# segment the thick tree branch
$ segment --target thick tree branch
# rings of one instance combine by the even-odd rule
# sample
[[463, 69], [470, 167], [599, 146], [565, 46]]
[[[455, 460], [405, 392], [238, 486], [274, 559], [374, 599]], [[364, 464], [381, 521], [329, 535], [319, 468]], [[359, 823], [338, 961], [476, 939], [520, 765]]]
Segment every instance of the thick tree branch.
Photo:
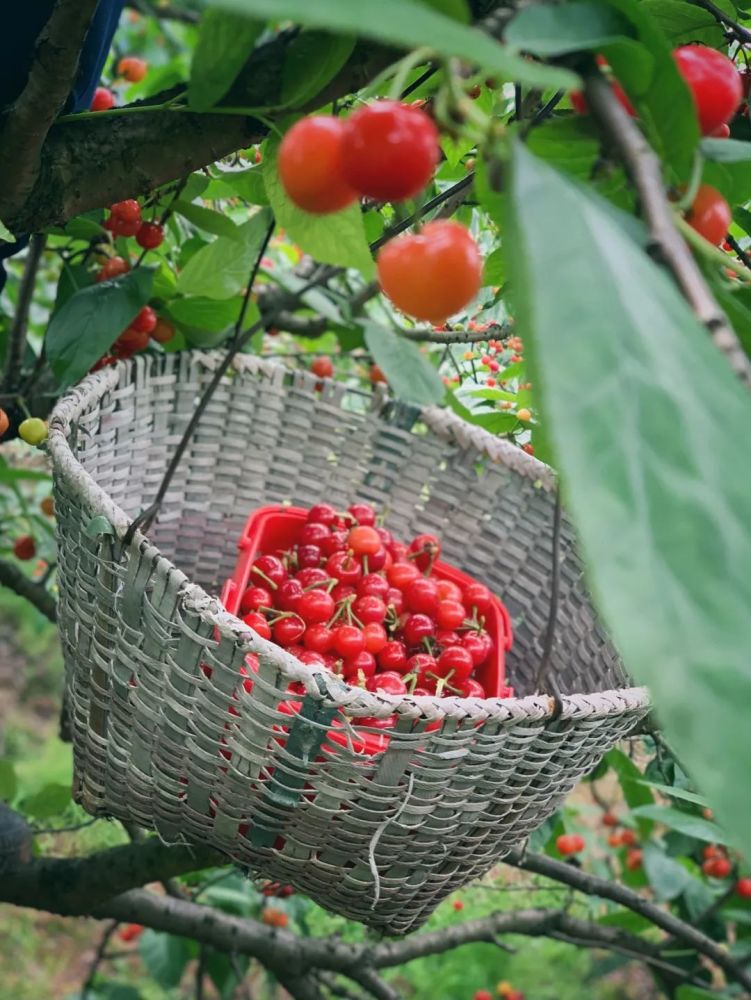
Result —
[[592, 112], [617, 151], [627, 170], [638, 194], [642, 213], [649, 228], [654, 254], [668, 269], [699, 320], [707, 327], [717, 348], [723, 353], [735, 374], [751, 389], [751, 364], [730, 324], [716, 302], [690, 249], [674, 225], [673, 210], [666, 197], [660, 161], [633, 120], [619, 102], [613, 89], [600, 73], [585, 76], [585, 93]]
[[56, 622], [56, 614], [57, 602], [50, 592], [39, 582], [32, 580], [16, 565], [4, 559], [0, 559], [0, 585], [7, 587], [30, 602], [46, 617], [52, 622]]
[[[36, 180], [42, 147], [54, 120], [62, 109], [75, 82], [81, 49], [99, 0], [57, 0], [49, 19], [37, 39], [33, 62], [25, 88], [5, 116], [0, 133], [0, 187], [6, 200], [20, 202], [27, 198]], [[12, 30], [12, 25], [6, 25], [6, 30]]]
[[37, 274], [46, 242], [46, 235], [35, 235], [31, 240], [20, 285], [16, 307], [8, 338], [6, 361], [2, 387], [4, 392], [13, 392], [18, 388], [22, 369], [30, 307], [35, 289]]

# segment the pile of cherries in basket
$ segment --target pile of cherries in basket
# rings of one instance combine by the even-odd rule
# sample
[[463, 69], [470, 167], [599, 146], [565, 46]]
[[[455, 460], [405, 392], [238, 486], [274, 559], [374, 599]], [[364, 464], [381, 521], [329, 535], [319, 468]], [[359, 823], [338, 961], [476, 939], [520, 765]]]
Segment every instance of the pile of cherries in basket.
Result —
[[252, 564], [249, 583], [239, 603], [244, 622], [261, 636], [278, 644], [307, 664], [326, 666], [350, 684], [389, 694], [444, 695], [484, 698], [486, 691], [474, 675], [494, 653], [494, 643], [485, 625], [495, 598], [484, 584], [470, 581], [463, 587], [432, 573], [442, 549], [438, 537], [422, 533], [405, 545], [377, 523], [374, 508], [361, 502], [340, 513], [324, 502], [310, 507], [296, 543], [286, 550], [259, 555]]

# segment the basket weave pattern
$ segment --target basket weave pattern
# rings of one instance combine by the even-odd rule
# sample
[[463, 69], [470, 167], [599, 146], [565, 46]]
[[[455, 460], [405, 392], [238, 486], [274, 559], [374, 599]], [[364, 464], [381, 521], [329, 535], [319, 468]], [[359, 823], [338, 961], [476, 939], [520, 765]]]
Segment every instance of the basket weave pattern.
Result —
[[[259, 359], [243, 355], [216, 393], [179, 468], [155, 528], [125, 546], [121, 540], [130, 519], [151, 502], [171, 454], [220, 355], [195, 353], [135, 359], [91, 376], [59, 402], [49, 425], [59, 543], [60, 622], [75, 759], [75, 794], [86, 810], [155, 828], [166, 841], [195, 840], [212, 844], [255, 873], [289, 883], [339, 913], [398, 934], [421, 924], [446, 894], [480, 875], [539, 826], [573, 786], [648, 710], [646, 691], [626, 686], [621, 667], [591, 608], [569, 524], [563, 518], [559, 613], [552, 664], [565, 708], [553, 722], [551, 698], [532, 693], [550, 602], [553, 474], [537, 461], [439, 409], [426, 410], [416, 431], [400, 429], [375, 398], [369, 411], [359, 396], [303, 373], [294, 375]], [[344, 507], [359, 498], [387, 511], [387, 525], [399, 538], [434, 530], [444, 541], [444, 558], [489, 585], [504, 600], [514, 620], [515, 642], [506, 664], [519, 698], [500, 700], [384, 696], [349, 687], [328, 672], [307, 667], [227, 614], [214, 596], [234, 568], [237, 540], [249, 511], [262, 504], [290, 502], [304, 507], [322, 499]], [[346, 720], [396, 715], [382, 753], [358, 753], [357, 735]], [[239, 671], [250, 651], [261, 661], [251, 695], [238, 682]], [[289, 712], [288, 683], [301, 680], [307, 693], [298, 712]], [[327, 739], [334, 722], [349, 740]]]

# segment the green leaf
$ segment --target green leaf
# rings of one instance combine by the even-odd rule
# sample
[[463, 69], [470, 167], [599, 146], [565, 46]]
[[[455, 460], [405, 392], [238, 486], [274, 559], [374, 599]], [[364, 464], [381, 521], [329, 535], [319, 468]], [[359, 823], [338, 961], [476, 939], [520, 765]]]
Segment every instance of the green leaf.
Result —
[[469, 23], [471, 19], [470, 12], [467, 4], [467, 0], [419, 0], [424, 4], [438, 11], [448, 17], [450, 17], [464, 24]]
[[[605, 756], [604, 761], [617, 775], [624, 797], [630, 809], [634, 810], [654, 802], [654, 797], [649, 787], [645, 786], [642, 773], [630, 758], [620, 750], [614, 749]], [[641, 835], [646, 838], [650, 834], [653, 824], [642, 817], [636, 821]]]
[[440, 403], [445, 395], [445, 387], [439, 375], [414, 343], [399, 335], [389, 328], [372, 322], [364, 322], [365, 343], [374, 360], [381, 368], [387, 379], [390, 389], [396, 397], [418, 404], [425, 405]]
[[178, 199], [174, 204], [174, 210], [198, 228], [206, 232], [235, 239], [240, 239], [239, 228], [229, 217], [222, 213], [211, 209]]
[[188, 261], [178, 277], [177, 289], [182, 295], [203, 296], [214, 299], [225, 299], [237, 295], [247, 284], [252, 266], [260, 250], [272, 218], [268, 209], [261, 209], [246, 223], [238, 228], [239, 239], [222, 236], [197, 251]]
[[599, 50], [605, 44], [635, 35], [634, 27], [627, 17], [612, 8], [599, 3], [581, 0], [563, 5], [539, 5], [524, 7], [512, 18], [504, 33], [504, 41], [516, 51], [525, 51], [541, 56], [550, 56], [582, 51]]
[[72, 800], [70, 786], [56, 783], [48, 783], [34, 794], [24, 799], [21, 805], [25, 814], [37, 819], [44, 819], [62, 814]]
[[576, 524], [594, 594], [625, 664], [637, 682], [648, 684], [668, 738], [738, 846], [751, 843], [751, 798], [737, 792], [746, 785], [745, 767], [751, 750], [745, 707], [751, 702], [751, 681], [746, 652], [751, 646], [751, 533], [748, 529], [748, 498], [751, 493], [751, 442], [748, 435], [728, 435], [727, 428], [751, 426], [751, 401], [669, 278], [623, 231], [598, 197], [584, 191], [518, 146], [512, 156], [508, 234], [515, 251], [508, 259], [515, 288], [519, 333], [530, 346], [534, 383], [566, 483], [569, 510]]
[[2, 221], [0, 221], [0, 241], [5, 242], [15, 242], [15, 237], [8, 229]]
[[45, 337], [45, 349], [52, 368], [62, 387], [67, 388], [86, 374], [95, 362], [104, 355], [150, 297], [154, 273], [153, 269], [140, 267], [122, 276], [86, 287], [74, 293], [51, 318]]
[[674, 899], [683, 892], [691, 877], [689, 873], [680, 863], [669, 857], [655, 844], [649, 843], [644, 846], [642, 858], [644, 871], [658, 901], [666, 901]]
[[686, 985], [678, 987], [675, 996], [676, 1000], [717, 1000], [718, 993], [701, 989], [696, 987]]
[[269, 205], [263, 175], [263, 170], [261, 166], [257, 166], [242, 170], [231, 171], [233, 170], [222, 171], [215, 180], [227, 187], [232, 193], [250, 204], [263, 205]]
[[277, 21], [286, 19], [344, 34], [351, 34], [392, 44], [402, 49], [429, 47], [440, 55], [462, 57], [472, 64], [501, 75], [506, 79], [531, 86], [570, 89], [576, 87], [579, 79], [571, 72], [528, 61], [516, 55], [478, 29], [463, 25], [453, 19], [414, 0], [359, 0], [355, 3], [337, 0], [214, 0], [212, 5], [251, 17], [270, 18]]
[[349, 58], [354, 48], [355, 40], [353, 36], [333, 35], [325, 31], [309, 30], [300, 33], [288, 47], [284, 62], [281, 97], [283, 105], [288, 108], [300, 108], [321, 92], [326, 85], [333, 79]]
[[711, 843], [727, 844], [727, 837], [725, 833], [718, 825], [699, 816], [692, 815], [679, 809], [661, 805], [654, 804], [633, 809], [634, 815], [644, 817], [660, 823], [687, 836]]
[[148, 971], [158, 984], [166, 989], [177, 987], [182, 977], [186, 965], [197, 952], [196, 943], [184, 938], [147, 929], [139, 939], [138, 952]]
[[359, 203], [354, 203], [341, 211], [325, 215], [315, 215], [298, 208], [287, 198], [277, 168], [278, 139], [270, 138], [266, 144], [263, 166], [266, 191], [278, 225], [286, 230], [290, 239], [318, 262], [357, 268], [369, 279], [374, 273], [374, 267], [366, 237]]
[[[712, 139], [704, 139], [701, 143], [701, 151], [706, 159], [702, 174], [702, 181], [717, 188], [732, 205], [751, 200], [751, 142], [731, 139], [724, 140]], [[723, 143], [727, 143], [729, 149], [722, 149]]]
[[498, 286], [502, 285], [505, 279], [505, 260], [503, 247], [499, 246], [494, 250], [485, 258], [483, 272], [483, 285]]
[[653, 19], [674, 46], [697, 42], [713, 47], [721, 47], [724, 38], [722, 28], [710, 12], [681, 0], [642, 0], [641, 6]]
[[668, 796], [702, 806], [707, 807], [707, 799], [699, 795], [677, 787], [649, 781], [642, 780], [637, 783], [646, 785], [663, 795]]
[[16, 794], [17, 788], [17, 784], [13, 762], [9, 760], [0, 760], [0, 801], [9, 802], [13, 800]]
[[264, 27], [263, 21], [255, 21], [247, 15], [251, 12], [240, 10], [235, 14], [209, 8], [203, 15], [197, 44], [193, 55], [190, 80], [188, 86], [188, 102], [196, 111], [206, 111], [215, 105], [227, 92], [245, 63]]
[[222, 331], [237, 320], [242, 303], [242, 296], [221, 300], [197, 296], [174, 300], [169, 304], [168, 309], [170, 316], [179, 324], [198, 329], [213, 331], [217, 332]]

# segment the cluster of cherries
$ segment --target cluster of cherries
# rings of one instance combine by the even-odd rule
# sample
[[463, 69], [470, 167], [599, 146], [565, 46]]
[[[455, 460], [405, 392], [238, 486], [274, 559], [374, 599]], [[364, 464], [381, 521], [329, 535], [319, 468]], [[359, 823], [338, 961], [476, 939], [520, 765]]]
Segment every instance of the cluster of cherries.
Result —
[[163, 228], [159, 223], [144, 221], [141, 216], [141, 207], [136, 199], [126, 199], [110, 206], [110, 213], [103, 226], [115, 236], [130, 237], [135, 237], [137, 243], [144, 249], [154, 249], [160, 246], [164, 238]]
[[[487, 587], [477, 581], [460, 588], [456, 583], [431, 575], [442, 546], [434, 534], [419, 534], [407, 545], [397, 541], [387, 529], [376, 526], [376, 513], [369, 504], [355, 503], [342, 513], [323, 502], [310, 508], [296, 544], [283, 552], [259, 555], [251, 566], [251, 581], [239, 603], [244, 622], [264, 638], [274, 641], [307, 664], [327, 667], [352, 684], [390, 694], [487, 696], [474, 674], [491, 656], [495, 645], [484, 624], [495, 599]], [[373, 720], [373, 725], [389, 724], [389, 720]]]
[[[729, 123], [736, 113], [744, 97], [748, 97], [751, 76], [741, 73], [730, 58], [717, 50], [697, 43], [677, 47], [672, 53], [679, 71], [692, 95], [701, 134], [708, 137], [727, 138], [730, 134]], [[732, 219], [731, 209], [719, 191], [711, 185], [701, 184], [686, 217], [687, 222], [701, 235], [714, 245], [722, 244]], [[612, 84], [615, 95], [629, 115], [636, 116], [636, 112], [619, 82], [614, 80]], [[571, 95], [572, 104], [577, 112], [584, 115], [589, 111], [584, 94], [576, 92]], [[607, 71], [607, 61], [602, 57], [597, 57], [598, 64]]]
[[[299, 120], [286, 134], [279, 149], [278, 166], [282, 182], [289, 199], [304, 210], [318, 215], [336, 212], [362, 197], [381, 202], [400, 202], [416, 196], [430, 181], [440, 156], [439, 134], [433, 119], [419, 106], [384, 99], [362, 107], [346, 119], [320, 114]], [[476, 244], [468, 229], [455, 221], [429, 221], [418, 233], [404, 235], [388, 242], [378, 254], [377, 267], [380, 286], [397, 308], [417, 319], [438, 323], [464, 308], [476, 295], [482, 283], [482, 261]]]

